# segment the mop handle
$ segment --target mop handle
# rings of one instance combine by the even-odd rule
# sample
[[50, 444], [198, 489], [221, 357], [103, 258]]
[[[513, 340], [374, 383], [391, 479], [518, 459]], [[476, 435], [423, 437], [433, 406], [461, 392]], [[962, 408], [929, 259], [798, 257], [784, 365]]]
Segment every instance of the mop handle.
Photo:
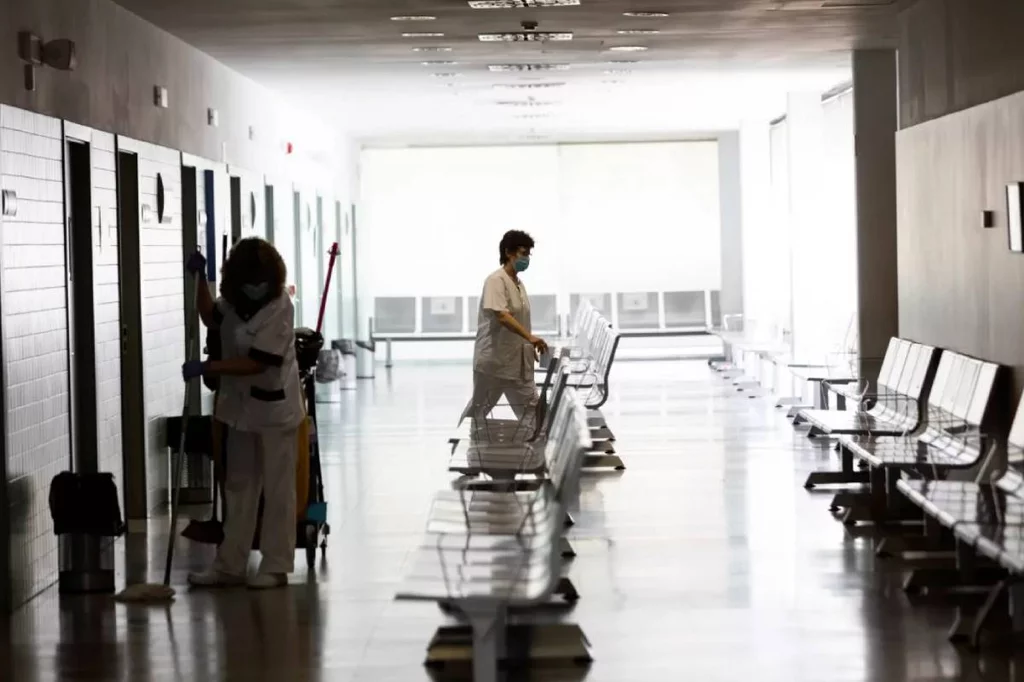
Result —
[[323, 320], [325, 315], [326, 305], [335, 262], [339, 253], [339, 247], [337, 242], [334, 242], [329, 251], [330, 258], [322, 297], [319, 312], [316, 329], [317, 334], [321, 333]]
[[[174, 550], [174, 546], [178, 517], [182, 471], [189, 415], [189, 392], [190, 386], [187, 382], [185, 387], [180, 425], [180, 436], [177, 457], [174, 461], [172, 469], [171, 516], [163, 579], [163, 586], [169, 586]], [[194, 274], [192, 310], [186, 312], [186, 360], [190, 360], [197, 343], [198, 320], [193, 321], [192, 315], [198, 315], [198, 296], [199, 286], [205, 286], [198, 271]]]

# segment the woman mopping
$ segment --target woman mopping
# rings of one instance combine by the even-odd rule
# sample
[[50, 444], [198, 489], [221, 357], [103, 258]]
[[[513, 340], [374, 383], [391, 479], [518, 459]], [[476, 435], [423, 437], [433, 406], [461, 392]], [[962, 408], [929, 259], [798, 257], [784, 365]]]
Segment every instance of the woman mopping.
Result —
[[[262, 589], [285, 586], [294, 564], [296, 521], [296, 491], [295, 478], [298, 428], [306, 415], [295, 352], [294, 308], [285, 288], [286, 268], [280, 255], [271, 244], [259, 238], [246, 238], [235, 244], [223, 265], [219, 299], [213, 300], [205, 277], [206, 259], [197, 251], [187, 260], [186, 269], [199, 278], [198, 309], [204, 325], [220, 332], [223, 359], [185, 362], [181, 372], [186, 381], [205, 375], [220, 378], [214, 418], [228, 429], [226, 455], [225, 497], [226, 507], [224, 535], [211, 570], [188, 575], [190, 585], [207, 587], [247, 585], [251, 588]], [[245, 577], [256, 526], [261, 492], [264, 500], [260, 545], [262, 560], [256, 575]]]

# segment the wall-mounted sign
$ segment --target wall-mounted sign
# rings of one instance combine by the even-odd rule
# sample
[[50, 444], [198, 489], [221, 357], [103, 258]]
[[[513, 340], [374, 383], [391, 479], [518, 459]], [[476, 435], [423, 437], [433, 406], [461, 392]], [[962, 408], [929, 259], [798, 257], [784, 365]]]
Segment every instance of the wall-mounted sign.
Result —
[[646, 293], [630, 293], [622, 295], [621, 304], [620, 308], [624, 311], [637, 312], [648, 310], [648, 299]]
[[430, 300], [430, 315], [435, 316], [447, 316], [454, 315], [456, 310], [456, 299], [453, 297], [432, 297]]

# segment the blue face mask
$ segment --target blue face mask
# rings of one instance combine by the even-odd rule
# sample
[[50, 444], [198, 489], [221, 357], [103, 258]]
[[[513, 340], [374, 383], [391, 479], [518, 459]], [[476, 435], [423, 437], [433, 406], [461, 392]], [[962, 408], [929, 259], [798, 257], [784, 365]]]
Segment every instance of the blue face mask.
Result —
[[514, 263], [514, 268], [516, 272], [523, 272], [527, 270], [530, 264], [530, 256], [523, 256], [516, 259]]
[[241, 290], [244, 295], [252, 301], [259, 301], [266, 297], [269, 289], [269, 284], [266, 282], [256, 284], [250, 284], [242, 285]]

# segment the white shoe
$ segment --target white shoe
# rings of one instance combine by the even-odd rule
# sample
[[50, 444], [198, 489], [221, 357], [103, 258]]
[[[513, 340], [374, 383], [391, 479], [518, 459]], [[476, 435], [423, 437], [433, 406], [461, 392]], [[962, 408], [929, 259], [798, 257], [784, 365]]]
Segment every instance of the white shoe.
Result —
[[188, 584], [195, 587], [231, 587], [240, 586], [245, 583], [245, 577], [240, 575], [235, 575], [213, 569], [198, 573], [190, 573], [188, 576]]
[[288, 583], [287, 575], [278, 573], [259, 573], [249, 577], [247, 581], [247, 586], [251, 589], [257, 590], [272, 589], [286, 586]]

